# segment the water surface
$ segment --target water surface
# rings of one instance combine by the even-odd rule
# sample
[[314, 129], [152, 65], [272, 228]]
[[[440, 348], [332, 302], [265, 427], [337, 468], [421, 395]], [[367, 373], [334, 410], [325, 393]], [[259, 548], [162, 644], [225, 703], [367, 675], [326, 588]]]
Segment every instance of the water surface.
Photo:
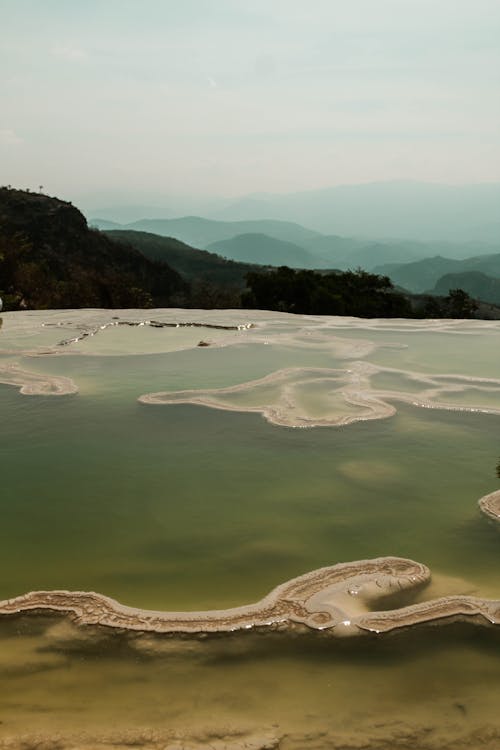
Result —
[[[500, 326], [494, 323], [452, 322], [441, 330], [432, 322], [378, 322], [255, 313], [255, 328], [235, 330], [194, 328], [108, 327], [71, 345], [59, 342], [110, 322], [107, 310], [5, 314], [0, 339], [0, 409], [2, 415], [0, 599], [39, 589], [96, 590], [130, 605], [161, 609], [222, 608], [258, 600], [280, 582], [326, 564], [389, 555], [408, 557], [430, 565], [435, 581], [419, 597], [461, 593], [500, 598], [498, 530], [478, 514], [477, 498], [497, 488], [499, 415], [500, 383], [496, 383]], [[257, 731], [283, 738], [281, 747], [444, 747], [498, 747], [499, 728], [495, 700], [498, 683], [498, 632], [470, 626], [420, 629], [389, 638], [335, 642], [318, 636], [244, 635], [202, 640], [121, 635], [77, 628], [59, 617], [0, 619], [0, 742], [21, 743], [21, 735], [63, 736], [62, 747], [131, 739], [144, 747], [174, 747], [175, 734], [193, 744], [258, 742]], [[279, 427], [247, 409], [288, 403], [289, 411], [320, 420], [342, 414], [359, 420], [341, 427]], [[11, 366], [46, 379], [63, 375], [79, 386], [76, 395], [24, 396], [12, 383]], [[391, 417], [364, 421], [366, 407], [353, 405], [342, 396], [347, 386], [369, 396], [373, 390], [397, 412]], [[142, 394], [208, 390], [213, 394], [212, 408], [188, 403], [139, 404]], [[254, 313], [182, 311], [183, 320], [243, 325]], [[442, 391], [434, 397], [457, 411], [416, 406], [437, 382]], [[124, 320], [147, 321], [145, 311], [112, 312]], [[180, 311], [153, 311], [151, 318], [174, 322]], [[308, 380], [302, 367], [325, 370]], [[198, 340], [210, 338], [211, 346], [197, 347]], [[270, 376], [271, 381], [258, 386], [251, 382]], [[229, 726], [243, 734], [228, 736]], [[275, 374], [294, 368], [285, 378]]]

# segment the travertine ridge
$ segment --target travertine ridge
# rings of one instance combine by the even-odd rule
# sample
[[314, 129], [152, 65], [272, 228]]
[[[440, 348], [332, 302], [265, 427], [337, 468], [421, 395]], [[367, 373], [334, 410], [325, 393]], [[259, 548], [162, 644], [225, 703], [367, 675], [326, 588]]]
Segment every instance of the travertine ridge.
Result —
[[481, 498], [478, 503], [480, 509], [487, 517], [496, 522], [500, 522], [500, 491], [495, 491]]
[[127, 607], [104, 595], [92, 592], [38, 591], [0, 602], [0, 615], [16, 615], [45, 610], [67, 614], [77, 625], [97, 625], [134, 631], [165, 633], [227, 633], [240, 630], [259, 629], [287, 630], [302, 626], [312, 630], [325, 631], [336, 637], [388, 632], [421, 624], [461, 620], [493, 625], [500, 624], [500, 601], [468, 596], [446, 596], [391, 610], [370, 611], [381, 600], [407, 590], [418, 590], [430, 581], [430, 571], [426, 566], [411, 560], [395, 557], [382, 557], [369, 560], [343, 563], [315, 570], [281, 584], [257, 603], [228, 609], [194, 612], [164, 612]]
[[0, 383], [11, 385], [18, 387], [23, 395], [49, 395], [54, 396], [74, 394], [78, 392], [78, 388], [72, 379], [64, 376], [51, 375], [29, 372], [14, 364], [7, 364], [5, 365], [0, 365]]
[[[151, 405], [161, 405], [181, 403], [199, 405], [222, 410], [259, 413], [269, 422], [275, 425], [293, 427], [328, 427], [344, 425], [355, 422], [392, 417], [397, 411], [392, 402], [397, 401], [419, 407], [454, 411], [487, 413], [500, 415], [500, 407], [446, 402], [443, 397], [462, 393], [468, 389], [478, 393], [492, 393], [500, 395], [500, 380], [459, 375], [432, 375], [385, 367], [381, 367], [365, 361], [353, 361], [344, 369], [295, 367], [279, 370], [259, 379], [224, 388], [156, 392], [139, 396], [139, 402]], [[378, 389], [373, 387], [371, 379], [378, 374], [389, 374], [407, 378], [420, 386], [418, 392], [412, 393], [396, 390]], [[297, 392], [305, 386], [313, 394], [319, 386], [325, 388], [322, 417], [309, 413], [307, 406], [300, 403]], [[243, 403], [234, 396], [252, 397], [254, 403]], [[270, 385], [276, 390], [272, 398], [265, 389]]]

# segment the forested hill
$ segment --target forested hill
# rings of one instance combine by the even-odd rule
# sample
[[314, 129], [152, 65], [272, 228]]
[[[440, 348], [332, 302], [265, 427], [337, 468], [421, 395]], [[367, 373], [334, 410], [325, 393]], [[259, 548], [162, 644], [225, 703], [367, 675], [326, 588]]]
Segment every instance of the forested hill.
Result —
[[500, 278], [500, 253], [479, 255], [459, 260], [437, 256], [428, 258], [415, 262], [402, 264], [398, 263], [381, 265], [375, 268], [374, 272], [389, 276], [394, 283], [416, 293], [424, 292], [433, 288], [440, 278], [447, 274], [460, 274], [468, 272], [479, 272], [494, 278]]
[[123, 230], [111, 230], [106, 232], [107, 236], [114, 240], [128, 243], [148, 258], [165, 262], [183, 276], [186, 280], [191, 282], [197, 279], [203, 279], [213, 283], [227, 285], [241, 289], [245, 287], [246, 274], [258, 268], [250, 263], [239, 262], [226, 259], [214, 253], [194, 248], [176, 239], [146, 232]]
[[167, 306], [185, 297], [188, 286], [178, 273], [164, 263], [148, 259], [135, 249], [115, 242], [100, 232], [88, 228], [85, 218], [72, 204], [45, 195], [2, 187], [0, 191], [0, 295], [3, 299], [5, 309], [30, 309], [100, 307], [118, 308], [129, 307]]

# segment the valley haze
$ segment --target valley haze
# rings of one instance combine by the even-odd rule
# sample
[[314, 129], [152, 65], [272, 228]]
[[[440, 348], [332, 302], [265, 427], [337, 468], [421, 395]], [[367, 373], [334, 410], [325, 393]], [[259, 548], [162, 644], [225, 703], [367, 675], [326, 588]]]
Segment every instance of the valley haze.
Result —
[[235, 0], [187, 0], [180, 5], [153, 0], [89, 0], [83, 5], [63, 1], [9, 0], [3, 6], [0, 46], [2, 61], [0, 140], [1, 183], [48, 193], [76, 203], [88, 216], [123, 222], [194, 215], [220, 220], [277, 219], [296, 222], [321, 233], [355, 237], [498, 242], [500, 181], [500, 101], [498, 95], [500, 7], [495, 0], [440, 0], [439, 4], [424, 0], [355, 0], [347, 5], [336, 0], [317, 0], [309, 6], [298, 0], [256, 0], [250, 4]]
[[198, 214], [208, 219], [233, 222], [238, 221], [275, 220], [300, 223], [314, 232], [358, 237], [412, 239], [422, 241], [471, 241], [500, 243], [500, 183], [453, 185], [399, 181], [344, 185], [293, 193], [248, 195], [232, 201], [221, 201], [218, 210], [211, 210], [193, 200], [179, 213], [175, 204], [166, 199], [163, 210], [160, 206], [95, 205], [86, 198], [80, 203], [89, 219], [98, 218], [123, 224], [145, 220], [178, 219], [190, 214]]

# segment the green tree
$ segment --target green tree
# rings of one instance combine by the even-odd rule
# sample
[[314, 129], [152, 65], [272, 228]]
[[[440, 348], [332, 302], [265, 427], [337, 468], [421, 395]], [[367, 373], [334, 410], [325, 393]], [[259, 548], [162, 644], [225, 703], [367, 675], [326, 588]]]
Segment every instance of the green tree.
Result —
[[447, 317], [456, 318], [472, 318], [477, 310], [478, 306], [474, 299], [462, 289], [453, 289], [455, 290], [450, 290], [449, 295], [444, 299], [448, 309], [448, 313]]

